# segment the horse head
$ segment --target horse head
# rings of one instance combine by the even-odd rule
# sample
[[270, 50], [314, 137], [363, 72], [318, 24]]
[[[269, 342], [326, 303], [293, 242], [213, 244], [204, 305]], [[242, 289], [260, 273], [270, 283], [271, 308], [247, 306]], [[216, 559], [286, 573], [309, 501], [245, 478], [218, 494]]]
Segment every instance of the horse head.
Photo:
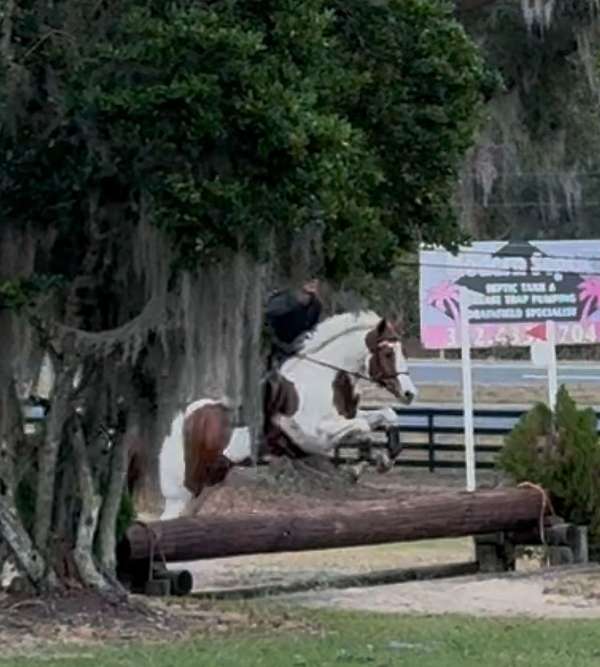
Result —
[[365, 341], [369, 354], [367, 365], [369, 377], [383, 387], [403, 403], [408, 405], [416, 398], [417, 391], [410, 376], [399, 333], [393, 323], [384, 318], [365, 336]]

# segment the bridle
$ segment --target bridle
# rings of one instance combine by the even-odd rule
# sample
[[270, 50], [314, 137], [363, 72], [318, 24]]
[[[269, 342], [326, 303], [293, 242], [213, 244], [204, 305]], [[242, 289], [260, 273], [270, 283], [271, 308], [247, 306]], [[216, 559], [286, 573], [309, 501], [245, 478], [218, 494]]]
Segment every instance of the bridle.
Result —
[[393, 379], [402, 376], [410, 376], [410, 372], [408, 370], [404, 371], [400, 371], [393, 374], [388, 374], [381, 376], [377, 379], [371, 377], [360, 372], [347, 370], [330, 363], [322, 361], [301, 353], [296, 353], [295, 357], [309, 362], [341, 373], [345, 373], [352, 377], [366, 381], [374, 385], [384, 387], [385, 380]]

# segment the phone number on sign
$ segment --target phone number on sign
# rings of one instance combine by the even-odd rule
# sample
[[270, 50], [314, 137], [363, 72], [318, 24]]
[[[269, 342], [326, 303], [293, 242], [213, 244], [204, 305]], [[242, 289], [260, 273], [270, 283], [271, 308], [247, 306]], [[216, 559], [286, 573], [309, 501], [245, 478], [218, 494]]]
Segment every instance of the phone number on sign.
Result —
[[[493, 325], [470, 325], [471, 344], [473, 348], [478, 348], [509, 346], [513, 347], [526, 346], [539, 339], [529, 333], [537, 324], [521, 324]], [[566, 345], [592, 344], [600, 342], [600, 323], [556, 323], [556, 345]], [[448, 328], [448, 347], [460, 347], [460, 335], [455, 328]]]

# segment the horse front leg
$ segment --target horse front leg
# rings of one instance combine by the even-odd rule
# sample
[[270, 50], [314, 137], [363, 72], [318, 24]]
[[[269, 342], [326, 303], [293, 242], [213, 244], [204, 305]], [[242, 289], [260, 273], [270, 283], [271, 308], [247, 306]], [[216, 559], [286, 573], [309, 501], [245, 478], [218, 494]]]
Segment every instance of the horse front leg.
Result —
[[357, 438], [363, 437], [372, 430], [367, 420], [361, 417], [358, 417], [350, 419], [337, 416], [323, 419], [319, 425], [317, 431], [322, 438], [327, 442], [329, 451], [334, 448], [345, 442], [350, 442]]
[[330, 454], [333, 449], [345, 440], [369, 433], [371, 429], [366, 420], [360, 418], [348, 419], [339, 416], [324, 418], [318, 425], [315, 436], [306, 433], [294, 418], [278, 414], [273, 420], [274, 424], [278, 426], [290, 440], [307, 454], [316, 454], [325, 455]]
[[[367, 420], [361, 417], [347, 418], [337, 415], [327, 417], [320, 422], [318, 430], [322, 437], [328, 444], [329, 453], [339, 446], [346, 443], [350, 446], [360, 439], [365, 439], [372, 430]], [[361, 460], [349, 468], [354, 481], [357, 482], [369, 466], [369, 461]]]
[[387, 428], [393, 426], [397, 426], [399, 422], [399, 418], [395, 411], [391, 408], [384, 408], [376, 410], [358, 410], [358, 417], [365, 420], [370, 426], [371, 430], [375, 430], [383, 428]]
[[[366, 419], [373, 430], [382, 429], [388, 429], [399, 425], [399, 418], [396, 412], [391, 408], [382, 408], [384, 409], [368, 411], [363, 410], [359, 411], [360, 416]], [[392, 447], [389, 442], [387, 450], [377, 449], [373, 457], [377, 472], [382, 473], [386, 473], [393, 469], [395, 461], [399, 456], [401, 451], [401, 447]]]

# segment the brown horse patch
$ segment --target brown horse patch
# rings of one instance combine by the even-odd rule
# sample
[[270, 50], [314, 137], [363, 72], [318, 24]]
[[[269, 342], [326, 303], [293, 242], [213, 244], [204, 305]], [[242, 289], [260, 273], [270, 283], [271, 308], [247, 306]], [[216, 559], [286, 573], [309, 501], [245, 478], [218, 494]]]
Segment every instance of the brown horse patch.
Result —
[[264, 417], [264, 440], [267, 452], [276, 456], [289, 456], [293, 458], [301, 458], [306, 455], [301, 449], [297, 447], [277, 425], [273, 423], [273, 419], [276, 415], [293, 416], [299, 408], [299, 396], [294, 384], [279, 373], [274, 373], [266, 381], [263, 399]]
[[393, 395], [400, 398], [402, 394], [401, 388], [396, 367], [396, 353], [395, 349], [401, 340], [394, 325], [383, 318], [377, 327], [368, 333], [365, 338], [365, 343], [371, 354], [368, 364], [369, 377], [387, 390]]
[[355, 390], [354, 384], [351, 377], [347, 372], [339, 371], [336, 375], [332, 383], [333, 393], [333, 402], [336, 409], [340, 415], [349, 419], [354, 419], [357, 414], [358, 405], [360, 398], [359, 394]]

